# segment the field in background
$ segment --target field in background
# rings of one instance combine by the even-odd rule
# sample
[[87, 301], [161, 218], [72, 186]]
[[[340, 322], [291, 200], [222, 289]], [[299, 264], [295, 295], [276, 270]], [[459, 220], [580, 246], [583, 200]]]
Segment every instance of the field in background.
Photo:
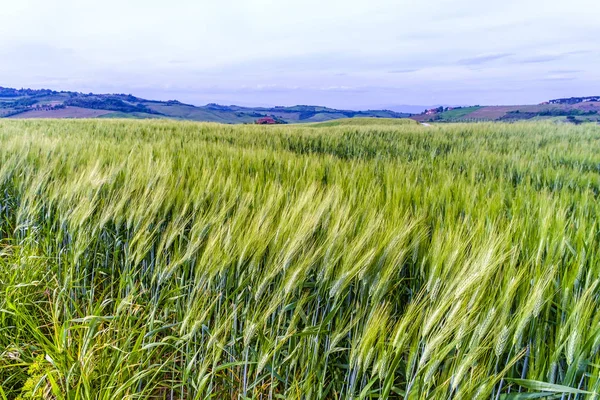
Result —
[[164, 101], [149, 100], [126, 94], [99, 94], [46, 90], [0, 88], [0, 118], [10, 117], [18, 119], [43, 118], [97, 118], [162, 119], [189, 120], [233, 124], [252, 123], [264, 117], [274, 117], [287, 123], [313, 123], [343, 118], [362, 117], [395, 118], [407, 117], [409, 114], [395, 112], [388, 110], [374, 110], [360, 111], [333, 109], [328, 107], [301, 105], [286, 107], [243, 107], [231, 105], [208, 104], [204, 106], [197, 106], [182, 103], [176, 100]]
[[87, 109], [76, 107], [68, 107], [54, 110], [34, 110], [11, 116], [7, 118], [14, 119], [48, 119], [71, 118], [89, 118], [104, 117], [110, 114], [112, 111]]
[[457, 108], [446, 111], [433, 114], [425, 114], [415, 115], [410, 117], [421, 122], [469, 122], [498, 121], [511, 122], [527, 120], [543, 120], [541, 119], [567, 121], [567, 117], [572, 117], [571, 122], [580, 122], [600, 121], [600, 102], [589, 101], [572, 104], [550, 104], [528, 105], [486, 106], [481, 106]]
[[0, 398], [113, 399], [305, 399], [394, 398], [419, 399], [594, 399], [600, 392], [600, 240], [598, 223], [600, 184], [600, 127], [593, 125], [560, 125], [551, 123], [406, 125], [300, 126], [233, 126], [165, 121], [90, 120], [86, 121], [2, 121], [0, 130]]
[[356, 117], [354, 118], [350, 118], [340, 119], [324, 122], [310, 124], [311, 127], [332, 127], [355, 126], [372, 126], [370, 127], [379, 126], [397, 126], [416, 125], [415, 121], [411, 119], [385, 118], [362, 118]]

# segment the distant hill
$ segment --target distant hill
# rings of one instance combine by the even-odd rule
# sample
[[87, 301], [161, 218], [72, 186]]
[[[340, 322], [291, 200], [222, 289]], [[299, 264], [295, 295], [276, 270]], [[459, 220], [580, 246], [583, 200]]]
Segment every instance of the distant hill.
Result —
[[360, 118], [355, 118], [339, 119], [330, 121], [311, 124], [310, 126], [315, 127], [335, 127], [358, 126], [370, 126], [377, 125], [392, 126], [411, 125], [415, 125], [418, 123], [416, 121], [407, 118], [403, 119], [381, 118]]
[[589, 122], [600, 122], [600, 96], [588, 97], [570, 98], [550, 100], [537, 105], [482, 106], [460, 107], [440, 107], [428, 110], [411, 118], [421, 122], [463, 122], [486, 121], [503, 121], [542, 120], [546, 119], [561, 120], [574, 123]]
[[139, 119], [152, 118], [163, 118], [215, 122], [231, 124], [242, 123], [253, 123], [260, 118], [271, 117], [285, 123], [306, 123], [330, 121], [336, 119], [361, 117], [378, 118], [404, 118], [411, 115], [387, 110], [371, 110], [363, 111], [341, 110], [324, 107], [303, 105], [288, 107], [257, 108], [211, 104], [204, 106], [196, 106], [175, 101], [159, 101], [143, 99], [129, 94], [97, 94], [47, 90], [0, 88], [0, 118], [135, 118]]
[[600, 96], [591, 96], [587, 97], [579, 97], [563, 98], [550, 100], [548, 103], [551, 104], [574, 104], [588, 102], [600, 102]]

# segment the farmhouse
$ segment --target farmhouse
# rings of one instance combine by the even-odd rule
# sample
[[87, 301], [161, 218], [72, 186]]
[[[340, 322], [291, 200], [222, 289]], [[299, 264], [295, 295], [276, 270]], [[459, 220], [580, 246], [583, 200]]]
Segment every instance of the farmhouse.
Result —
[[264, 117], [257, 120], [256, 119], [256, 124], [268, 124], [266, 125], [272, 124], [276, 124], [278, 123], [274, 118], [270, 117]]

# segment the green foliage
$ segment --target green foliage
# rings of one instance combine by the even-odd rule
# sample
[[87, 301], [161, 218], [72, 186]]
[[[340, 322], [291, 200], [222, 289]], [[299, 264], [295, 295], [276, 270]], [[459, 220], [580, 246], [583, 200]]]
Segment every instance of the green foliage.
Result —
[[28, 377], [21, 390], [21, 395], [16, 398], [17, 400], [32, 399], [43, 399], [48, 398], [48, 394], [50, 393], [48, 385], [46, 383], [46, 375], [51, 369], [49, 363], [45, 360], [44, 355], [40, 355], [35, 358], [29, 366], [27, 372]]
[[436, 116], [440, 121], [447, 122], [455, 121], [468, 115], [469, 114], [482, 108], [483, 107], [477, 106], [470, 107], [464, 107], [446, 111]]
[[134, 112], [135, 113], [114, 112], [109, 113], [97, 117], [103, 119], [154, 119], [167, 118], [160, 115], [154, 114], [150, 114]]
[[504, 120], [513, 120], [530, 119], [536, 117], [549, 117], [566, 116], [568, 120], [572, 121], [575, 120], [575, 116], [595, 116], [599, 113], [595, 110], [567, 109], [554, 108], [540, 111], [532, 112], [521, 112], [518, 110], [509, 112], [499, 119]]
[[78, 96], [70, 99], [65, 102], [65, 105], [91, 109], [109, 110], [126, 113], [160, 114], [143, 104], [137, 104], [123, 100], [117, 96]]
[[75, 399], [347, 399], [351, 398], [462, 399], [540, 398], [595, 399], [600, 391], [600, 241], [598, 218], [600, 214], [600, 126], [541, 123], [416, 125], [371, 125], [316, 129], [310, 126], [233, 126], [162, 121], [95, 120], [91, 121], [0, 121], [0, 397]]

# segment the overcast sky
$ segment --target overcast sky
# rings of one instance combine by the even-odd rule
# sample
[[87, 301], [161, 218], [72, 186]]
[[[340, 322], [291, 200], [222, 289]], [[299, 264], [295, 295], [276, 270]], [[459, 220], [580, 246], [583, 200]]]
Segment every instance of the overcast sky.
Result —
[[265, 0], [0, 0], [0, 86], [46, 88], [65, 90], [129, 93], [157, 99], [175, 99], [196, 104], [217, 103], [248, 105], [279, 105], [314, 104], [350, 108], [397, 108], [401, 105], [538, 103], [550, 98], [600, 94], [600, 1], [594, 0]]

